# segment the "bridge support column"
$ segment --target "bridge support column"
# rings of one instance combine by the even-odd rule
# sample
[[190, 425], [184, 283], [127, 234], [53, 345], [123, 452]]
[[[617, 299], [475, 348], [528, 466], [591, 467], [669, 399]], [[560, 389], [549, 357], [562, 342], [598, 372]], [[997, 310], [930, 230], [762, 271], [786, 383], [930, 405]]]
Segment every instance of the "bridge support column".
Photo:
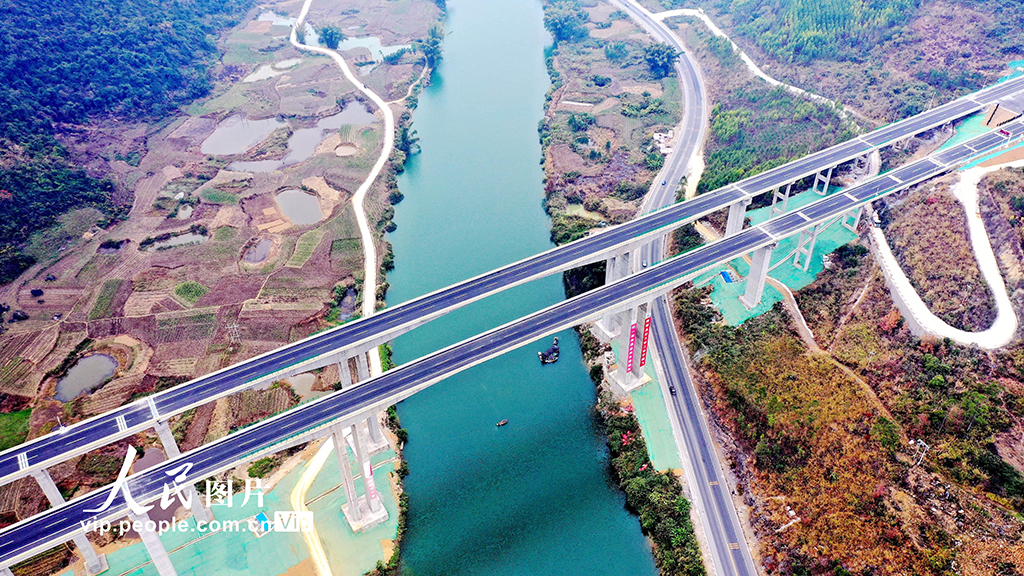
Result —
[[[835, 166], [828, 168], [827, 173], [823, 170], [818, 172], [815, 176], [815, 180], [812, 187], [812, 190], [820, 195], [825, 196], [828, 192], [828, 188]], [[822, 186], [821, 190], [817, 190], [820, 183]]]
[[366, 352], [359, 352], [355, 357], [357, 370], [358, 382], [366, 380], [370, 377], [369, 370], [368, 357], [366, 356]]
[[[190, 508], [196, 521], [209, 523], [213, 518], [212, 511], [204, 506], [201, 499], [193, 484], [190, 484], [184, 488], [185, 497], [190, 500]], [[179, 448], [166, 420], [158, 420], [155, 427], [157, 433], [168, 459], [172, 459], [178, 457], [181, 453]]]
[[652, 303], [645, 302], [621, 313], [621, 347], [616, 370], [611, 379], [613, 386], [613, 391], [618, 395], [625, 395], [644, 382], [646, 377], [643, 368], [646, 363], [646, 351], [643, 346], [645, 333], [649, 331], [647, 322], [651, 315]]
[[782, 188], [780, 187], [773, 190], [773, 199], [769, 219], [785, 213], [787, 208], [793, 183], [790, 183], [785, 186], [784, 192], [781, 192]]
[[336, 456], [342, 473], [343, 483], [346, 492], [347, 504], [342, 506], [343, 513], [354, 531], [362, 518], [362, 513], [350, 462], [347, 451], [347, 445], [344, 435], [344, 429], [338, 424], [334, 424], [330, 428]]
[[353, 383], [349, 361], [349, 357], [345, 356], [337, 363], [339, 371], [339, 381], [343, 390], [351, 388]]
[[[106, 557], [97, 553], [94, 547], [85, 534], [77, 534], [72, 538], [84, 561], [87, 575], [91, 576], [106, 571], [108, 567]], [[55, 507], [65, 504], [65, 500], [46, 469], [32, 471], [32, 475], [40, 486], [51, 505]]]
[[367, 419], [367, 427], [371, 443], [377, 444], [385, 441], [378, 417], [378, 413], [375, 413], [368, 418]]
[[752, 262], [748, 276], [745, 293], [740, 298], [741, 302], [749, 309], [758, 305], [761, 301], [772, 255], [775, 245], [769, 245], [756, 250], [753, 254]]
[[864, 207], [862, 206], [854, 210], [843, 215], [842, 225], [853, 232], [856, 233], [862, 213], [863, 213]]
[[370, 458], [370, 453], [360, 423], [353, 426], [353, 436], [356, 446], [356, 450], [360, 465], [362, 476], [365, 497], [372, 513], [382, 511], [382, 505], [374, 483], [372, 465]]
[[149, 555], [160, 576], [178, 576], [168, 555], [164, 546], [155, 530], [147, 529], [146, 525], [152, 522], [146, 512], [141, 515], [137, 515], [133, 512], [129, 512], [129, 518], [135, 527], [142, 526], [138, 531]]
[[752, 199], [748, 198], [730, 204], [728, 218], [726, 226], [725, 237], [728, 237], [737, 233], [743, 229], [745, 222], [745, 215], [747, 207], [751, 204]]
[[[803, 231], [800, 236], [795, 252], [793, 263], [795, 267], [807, 271], [810, 265], [814, 247], [819, 231], [819, 226], [815, 225], [812, 229]], [[803, 257], [803, 262], [801, 265], [801, 257]]]
[[0, 576], [13, 576], [13, 573], [10, 568], [6, 567], [2, 567], [1, 569], [0, 567]]
[[[634, 273], [640, 245], [630, 245], [606, 260], [606, 270], [605, 285], [609, 284]], [[599, 339], [603, 341], [609, 341], [617, 336], [620, 330], [618, 313], [606, 312], [599, 322]]]
[[374, 482], [373, 466], [370, 460], [370, 451], [362, 430], [363, 422], [359, 421], [347, 429], [351, 435], [351, 445], [355, 453], [356, 466], [362, 478], [362, 489], [364, 489], [364, 497], [359, 498], [356, 494], [355, 482], [345, 448], [346, 444], [342, 429], [337, 424], [331, 428], [334, 434], [335, 448], [338, 452], [338, 462], [341, 466], [345, 487], [345, 494], [348, 498], [348, 504], [341, 507], [347, 521], [353, 532], [360, 532], [368, 530], [388, 519], [388, 512], [381, 500]]

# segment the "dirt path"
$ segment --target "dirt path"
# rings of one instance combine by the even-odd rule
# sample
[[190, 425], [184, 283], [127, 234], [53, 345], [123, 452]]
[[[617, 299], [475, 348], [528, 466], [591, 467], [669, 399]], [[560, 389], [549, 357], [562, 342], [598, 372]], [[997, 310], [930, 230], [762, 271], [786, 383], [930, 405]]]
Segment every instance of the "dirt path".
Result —
[[[308, 512], [309, 508], [306, 504], [306, 494], [321, 469], [334, 450], [333, 436], [328, 436], [302, 475], [290, 495], [290, 502], [295, 512]], [[301, 532], [306, 543], [313, 563], [318, 576], [331, 576], [332, 572], [320, 537], [314, 523], [311, 530]]]
[[1014, 311], [993, 249], [979, 211], [978, 186], [982, 177], [989, 172], [1006, 167], [1024, 167], [1024, 159], [995, 166], [975, 167], [960, 172], [960, 178], [951, 191], [964, 208], [970, 240], [976, 261], [984, 279], [992, 292], [997, 310], [997, 316], [991, 327], [983, 331], [969, 332], [954, 328], [933, 314], [912, 285], [893, 254], [881, 228], [874, 227], [870, 230], [872, 245], [884, 273], [893, 298], [901, 312], [915, 328], [915, 331], [948, 338], [962, 345], [976, 345], [983, 349], [996, 349], [1005, 346], [1013, 339], [1018, 327], [1018, 319]]
[[764, 73], [756, 63], [712, 21], [702, 9], [675, 9], [651, 14], [655, 18], [663, 21], [667, 18], [678, 16], [699, 18], [714, 35], [729, 41], [733, 49], [738, 55], [750, 72], [755, 76], [763, 80], [772, 86], [782, 87], [792, 93], [821, 104], [835, 106], [838, 113], [845, 118], [851, 115], [870, 124], [875, 124], [874, 120], [855, 110], [843, 106], [823, 96], [811, 93], [798, 87], [782, 82]]
[[[395, 125], [393, 112], [383, 99], [357, 79], [341, 55], [330, 49], [306, 45], [298, 42], [296, 32], [297, 28], [304, 25], [312, 0], [305, 0], [301, 11], [291, 31], [289, 42], [298, 49], [325, 55], [333, 59], [348, 81], [376, 104], [384, 116], [384, 140], [381, 154], [363, 183], [359, 186], [352, 200], [363, 246], [365, 267], [363, 290], [362, 317], [369, 317], [376, 312], [376, 301], [378, 265], [374, 239], [368, 223], [364, 207], [367, 192], [382, 170], [393, 150]], [[374, 377], [382, 372], [379, 354], [370, 354], [371, 362], [371, 373]]]

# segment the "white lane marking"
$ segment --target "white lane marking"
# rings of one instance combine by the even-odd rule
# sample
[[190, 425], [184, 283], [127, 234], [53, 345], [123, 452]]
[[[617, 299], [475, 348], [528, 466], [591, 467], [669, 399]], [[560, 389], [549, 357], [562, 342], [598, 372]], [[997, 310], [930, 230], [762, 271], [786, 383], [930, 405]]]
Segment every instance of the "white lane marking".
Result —
[[122, 432], [126, 431], [128, 428], [126, 420], [123, 415], [116, 416], [116, 421], [119, 431]]
[[804, 221], [812, 221], [812, 218], [806, 215], [802, 212], [800, 212], [796, 213], [800, 216], [806, 220]]
[[843, 194], [852, 201], [859, 202], [859, 200], [858, 199], [847, 192], [844, 192]]
[[23, 470], [28, 468], [29, 466], [28, 458], [26, 453], [18, 453], [17, 457], [19, 468], [19, 470]]
[[153, 418], [159, 420], [159, 415], [154, 401], [152, 397], [148, 397], [147, 399], [150, 410]]

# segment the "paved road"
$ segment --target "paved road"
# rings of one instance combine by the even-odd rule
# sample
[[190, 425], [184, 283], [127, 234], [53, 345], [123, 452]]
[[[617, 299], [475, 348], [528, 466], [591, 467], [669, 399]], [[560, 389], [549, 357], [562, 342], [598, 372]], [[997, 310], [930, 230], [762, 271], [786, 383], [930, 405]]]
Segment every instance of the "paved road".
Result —
[[657, 40], [675, 48], [681, 55], [675, 66], [683, 96], [683, 106], [681, 124], [672, 153], [666, 157], [664, 167], [659, 173], [644, 200], [640, 213], [647, 213], [674, 203], [679, 184], [689, 171], [691, 161], [702, 146], [707, 128], [708, 114], [705, 90], [697, 62], [676, 35], [662, 22], [652, 17], [649, 12], [632, 0], [613, 0], [614, 4], [625, 11]]
[[[396, 368], [351, 389], [336, 392], [283, 413], [129, 477], [127, 485], [136, 500], [143, 503], [159, 498], [170, 472], [185, 462], [193, 464], [184, 481], [192, 483], [224, 470], [290, 438], [393, 404], [455, 373], [588, 320], [607, 310], [669, 291], [717, 263], [727, 261], [776, 242], [782, 234], [794, 234], [893, 192], [913, 185], [953, 168], [925, 158], [831, 197], [825, 198], [789, 215], [743, 230], [735, 235], [671, 259], [616, 282], [581, 295]], [[108, 485], [0, 531], [0, 567], [10, 565], [57, 544], [82, 531], [81, 522], [124, 517], [127, 509], [121, 494], [116, 495], [110, 508], [98, 514], [85, 511], [99, 507], [113, 488]], [[982, 136], [940, 154], [950, 161], [962, 161], [1008, 142], [1009, 137], [996, 133]], [[1024, 135], [1024, 120], [1005, 127], [1016, 140]]]
[[[690, 495], [711, 552], [713, 565], [708, 572], [722, 576], [756, 576], [758, 572], [754, 565], [748, 543], [744, 537], [736, 509], [727, 493], [729, 483], [723, 478], [708, 426], [700, 407], [699, 396], [693, 385], [678, 336], [674, 329], [667, 295], [655, 299], [653, 313], [655, 360], [661, 369], [663, 391], [677, 446], [690, 479]], [[690, 171], [690, 165], [704, 140], [708, 120], [704, 87], [698, 66], [689, 51], [669, 28], [631, 0], [616, 0], [656, 38], [676, 48], [682, 55], [676, 65], [685, 102], [682, 124], [676, 146], [644, 201], [642, 214], [657, 210], [673, 203], [680, 182]], [[656, 238], [642, 248], [641, 259], [652, 264], [663, 260], [665, 247], [662, 238]], [[669, 385], [677, 391], [677, 395], [669, 394]]]
[[853, 159], [881, 145], [945, 123], [983, 108], [985, 104], [1024, 89], [1024, 76], [1007, 81], [916, 116], [685, 202], [677, 203], [637, 219], [531, 257], [356, 321], [289, 345], [69, 427], [0, 452], [0, 485], [25, 476], [32, 470], [44, 468], [153, 426], [155, 422], [269, 379], [282, 377], [316, 358], [344, 350], [365, 349], [424, 322], [512, 286], [601, 259], [620, 246], [641, 238], [661, 236], [674, 228], [721, 209], [734, 202], [786, 184], [830, 166]]
[[[682, 349], [675, 332], [667, 299], [662, 297], [655, 301], [653, 322], [656, 348], [655, 360], [659, 363], [666, 380], [662, 385], [665, 398], [675, 429], [679, 429], [686, 456], [684, 460], [690, 467], [688, 478], [691, 497], [701, 518], [716, 567], [715, 573], [721, 576], [734, 574], [754, 576], [758, 574], [741, 528], [738, 515], [729, 493], [729, 485], [723, 474], [696, 388], [692, 382]], [[676, 390], [675, 396], [665, 389], [670, 386]]]

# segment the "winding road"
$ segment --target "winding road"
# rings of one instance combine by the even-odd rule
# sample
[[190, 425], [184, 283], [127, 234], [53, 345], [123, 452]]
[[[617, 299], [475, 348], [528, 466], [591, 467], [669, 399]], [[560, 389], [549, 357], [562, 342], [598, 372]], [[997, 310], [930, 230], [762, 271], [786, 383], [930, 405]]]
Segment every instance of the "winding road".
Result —
[[[376, 313], [376, 303], [378, 264], [375, 243], [364, 209], [366, 194], [388, 161], [394, 146], [395, 123], [393, 113], [387, 102], [357, 79], [343, 58], [337, 51], [317, 46], [311, 46], [299, 42], [297, 38], [297, 30], [304, 25], [312, 0], [305, 0], [302, 9], [291, 30], [290, 43], [298, 49], [328, 56], [337, 64], [348, 81], [377, 105], [384, 117], [384, 140], [381, 153], [364, 182], [359, 186], [352, 199], [364, 253], [364, 271], [362, 317], [368, 317]], [[382, 370], [379, 354], [370, 354], [370, 366], [373, 377], [379, 375]]]

